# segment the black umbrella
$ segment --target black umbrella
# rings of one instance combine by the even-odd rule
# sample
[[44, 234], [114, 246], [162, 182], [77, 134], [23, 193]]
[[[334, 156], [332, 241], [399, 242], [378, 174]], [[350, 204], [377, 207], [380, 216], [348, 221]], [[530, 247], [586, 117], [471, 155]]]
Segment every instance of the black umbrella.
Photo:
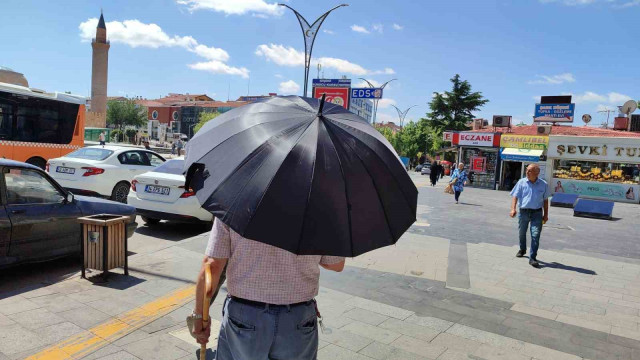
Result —
[[242, 236], [281, 248], [299, 255], [322, 255], [355, 256], [380, 247], [394, 244], [416, 219], [417, 190], [393, 148], [385, 138], [365, 120], [340, 106], [315, 99], [290, 96], [270, 98], [229, 111], [208, 122], [188, 143], [185, 167], [187, 174], [186, 187], [194, 190], [202, 206]]

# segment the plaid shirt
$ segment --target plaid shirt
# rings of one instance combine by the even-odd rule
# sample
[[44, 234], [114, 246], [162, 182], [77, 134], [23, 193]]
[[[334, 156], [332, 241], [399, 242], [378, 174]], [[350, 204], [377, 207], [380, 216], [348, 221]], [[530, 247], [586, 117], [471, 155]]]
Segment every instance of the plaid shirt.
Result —
[[230, 295], [244, 299], [279, 305], [298, 303], [311, 300], [318, 294], [320, 269], [319, 264], [329, 265], [341, 262], [345, 258], [332, 256], [297, 255], [273, 246], [244, 238], [216, 218], [210, 236], [206, 251], [208, 257], [228, 259], [227, 272], [227, 288]]

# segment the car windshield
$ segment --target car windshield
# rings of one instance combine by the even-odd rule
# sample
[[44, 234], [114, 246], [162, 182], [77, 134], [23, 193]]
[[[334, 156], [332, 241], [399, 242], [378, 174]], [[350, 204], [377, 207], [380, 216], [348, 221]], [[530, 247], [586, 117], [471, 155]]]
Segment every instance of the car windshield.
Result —
[[178, 159], [173, 159], [167, 161], [163, 164], [157, 167], [152, 172], [156, 172], [165, 173], [179, 175], [183, 174], [183, 172], [184, 160]]
[[66, 155], [65, 157], [72, 158], [76, 158], [94, 160], [104, 160], [110, 156], [114, 152], [106, 149], [94, 148], [82, 148]]

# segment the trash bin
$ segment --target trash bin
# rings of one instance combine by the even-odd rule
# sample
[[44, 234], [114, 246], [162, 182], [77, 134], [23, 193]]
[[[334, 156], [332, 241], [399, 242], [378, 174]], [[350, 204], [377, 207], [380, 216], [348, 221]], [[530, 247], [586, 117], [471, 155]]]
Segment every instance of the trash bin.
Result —
[[127, 216], [104, 214], [88, 216], [76, 219], [82, 226], [81, 253], [83, 254], [82, 271], [82, 278], [85, 278], [85, 269], [91, 269], [103, 271], [102, 275], [105, 280], [107, 278], [109, 270], [120, 267], [124, 267], [124, 274], [128, 276], [127, 243], [127, 233], [126, 224], [131, 221], [131, 217]]

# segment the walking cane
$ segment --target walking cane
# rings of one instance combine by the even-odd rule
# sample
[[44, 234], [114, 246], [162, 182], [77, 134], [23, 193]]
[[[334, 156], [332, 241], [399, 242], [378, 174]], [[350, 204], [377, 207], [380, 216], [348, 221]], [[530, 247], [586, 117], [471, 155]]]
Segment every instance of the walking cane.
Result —
[[[211, 270], [209, 266], [205, 266], [205, 287], [203, 305], [203, 319], [202, 317], [203, 324], [203, 328], [206, 328], [209, 324], [209, 309], [212, 295], [212, 277]], [[206, 354], [207, 348], [206, 344], [201, 344], [200, 356], [200, 360], [206, 360]]]

